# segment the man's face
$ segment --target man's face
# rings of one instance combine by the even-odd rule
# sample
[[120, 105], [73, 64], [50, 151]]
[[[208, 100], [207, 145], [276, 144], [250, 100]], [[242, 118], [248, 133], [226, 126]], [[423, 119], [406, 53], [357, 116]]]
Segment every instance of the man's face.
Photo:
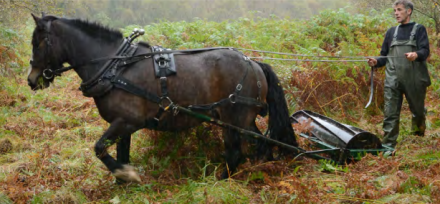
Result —
[[410, 15], [412, 11], [411, 9], [405, 9], [405, 7], [401, 4], [396, 4], [398, 5], [394, 6], [394, 14], [396, 19], [398, 23], [404, 24], [409, 23], [410, 19]]

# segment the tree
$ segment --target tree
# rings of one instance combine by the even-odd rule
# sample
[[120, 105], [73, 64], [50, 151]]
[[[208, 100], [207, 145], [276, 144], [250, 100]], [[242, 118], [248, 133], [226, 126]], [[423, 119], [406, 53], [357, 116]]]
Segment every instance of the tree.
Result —
[[[440, 33], [440, 13], [439, 0], [413, 0], [414, 6], [414, 11], [413, 16], [417, 18], [418, 17], [426, 17], [434, 23], [435, 31], [437, 35]], [[379, 11], [383, 11], [390, 8], [396, 0], [352, 0], [353, 2], [359, 10], [359, 11], [364, 13], [374, 9]]]
[[415, 2], [419, 3], [414, 6], [416, 7], [414, 10], [423, 15], [433, 20], [435, 25], [436, 34], [439, 35], [440, 31], [440, 10], [439, 3], [440, 1], [436, 0], [419, 0], [415, 1]]
[[68, 15], [70, 10], [68, 9], [73, 0], [69, 0], [65, 1], [61, 0], [0, 0], [0, 23], [7, 26], [16, 27], [20, 26], [19, 22], [26, 22], [27, 19], [31, 19], [30, 13], [38, 14], [39, 15], [43, 12], [56, 15]]

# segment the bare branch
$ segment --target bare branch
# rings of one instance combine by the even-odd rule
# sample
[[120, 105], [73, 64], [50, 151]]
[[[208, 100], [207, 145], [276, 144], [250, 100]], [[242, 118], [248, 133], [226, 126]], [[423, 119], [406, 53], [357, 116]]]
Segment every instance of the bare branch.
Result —
[[[30, 8], [26, 5], [22, 5], [18, 4], [23, 2], [17, 2], [13, 0], [10, 0], [10, 3], [15, 6], [21, 8], [23, 8], [35, 13], [39, 11], [37, 11], [35, 10]], [[35, 4], [29, 3], [30, 4], [34, 6], [35, 6]]]
[[435, 5], [435, 9], [436, 7], [438, 11], [440, 11], [439, 2], [438, 4], [437, 0], [431, 0], [431, 2]]
[[432, 18], [434, 17], [430, 15], [426, 13], [425, 13], [418, 9], [413, 9], [416, 11], [421, 14], [426, 16], [430, 18]]

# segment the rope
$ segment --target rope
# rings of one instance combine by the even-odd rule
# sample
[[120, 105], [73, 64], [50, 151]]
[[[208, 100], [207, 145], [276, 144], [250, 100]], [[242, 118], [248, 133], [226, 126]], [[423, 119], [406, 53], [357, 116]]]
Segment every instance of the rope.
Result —
[[260, 57], [249, 57], [250, 59], [254, 59], [271, 60], [289, 61], [298, 61], [315, 62], [367, 62], [366, 58], [365, 60], [318, 60], [300, 59], [288, 59], [278, 58]]
[[[402, 56], [403, 57], [395, 56], [358, 56], [360, 57], [354, 56], [320, 56], [312, 55], [296, 54], [290, 53], [274, 52], [261, 50], [257, 50], [241, 48], [237, 48], [235, 49], [246, 51], [258, 52], [263, 53], [276, 54], [290, 56], [305, 57], [326, 58], [334, 58], [353, 59], [357, 59], [378, 58], [405, 58]], [[261, 59], [277, 60], [292, 61], [302, 61], [321, 62], [364, 62], [367, 60], [312, 60], [292, 59], [273, 58], [255, 57], [250, 57], [248, 58]]]

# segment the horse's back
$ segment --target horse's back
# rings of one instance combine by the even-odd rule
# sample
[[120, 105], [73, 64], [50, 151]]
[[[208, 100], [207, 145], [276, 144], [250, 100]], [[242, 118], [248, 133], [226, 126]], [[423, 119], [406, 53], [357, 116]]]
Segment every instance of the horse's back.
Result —
[[237, 51], [226, 49], [220, 49], [188, 55], [175, 55], [178, 72], [175, 77], [169, 77], [169, 89], [180, 95], [186, 94], [189, 96], [197, 94], [198, 98], [188, 97], [188, 99], [196, 100], [200, 103], [212, 103], [227, 97], [234, 92], [238, 84], [241, 83], [243, 87], [241, 95], [256, 98], [258, 93], [257, 80], [264, 85], [262, 92], [265, 98], [266, 86], [267, 88], [265, 77], [261, 69], [256, 63], [246, 59], [244, 55]]

